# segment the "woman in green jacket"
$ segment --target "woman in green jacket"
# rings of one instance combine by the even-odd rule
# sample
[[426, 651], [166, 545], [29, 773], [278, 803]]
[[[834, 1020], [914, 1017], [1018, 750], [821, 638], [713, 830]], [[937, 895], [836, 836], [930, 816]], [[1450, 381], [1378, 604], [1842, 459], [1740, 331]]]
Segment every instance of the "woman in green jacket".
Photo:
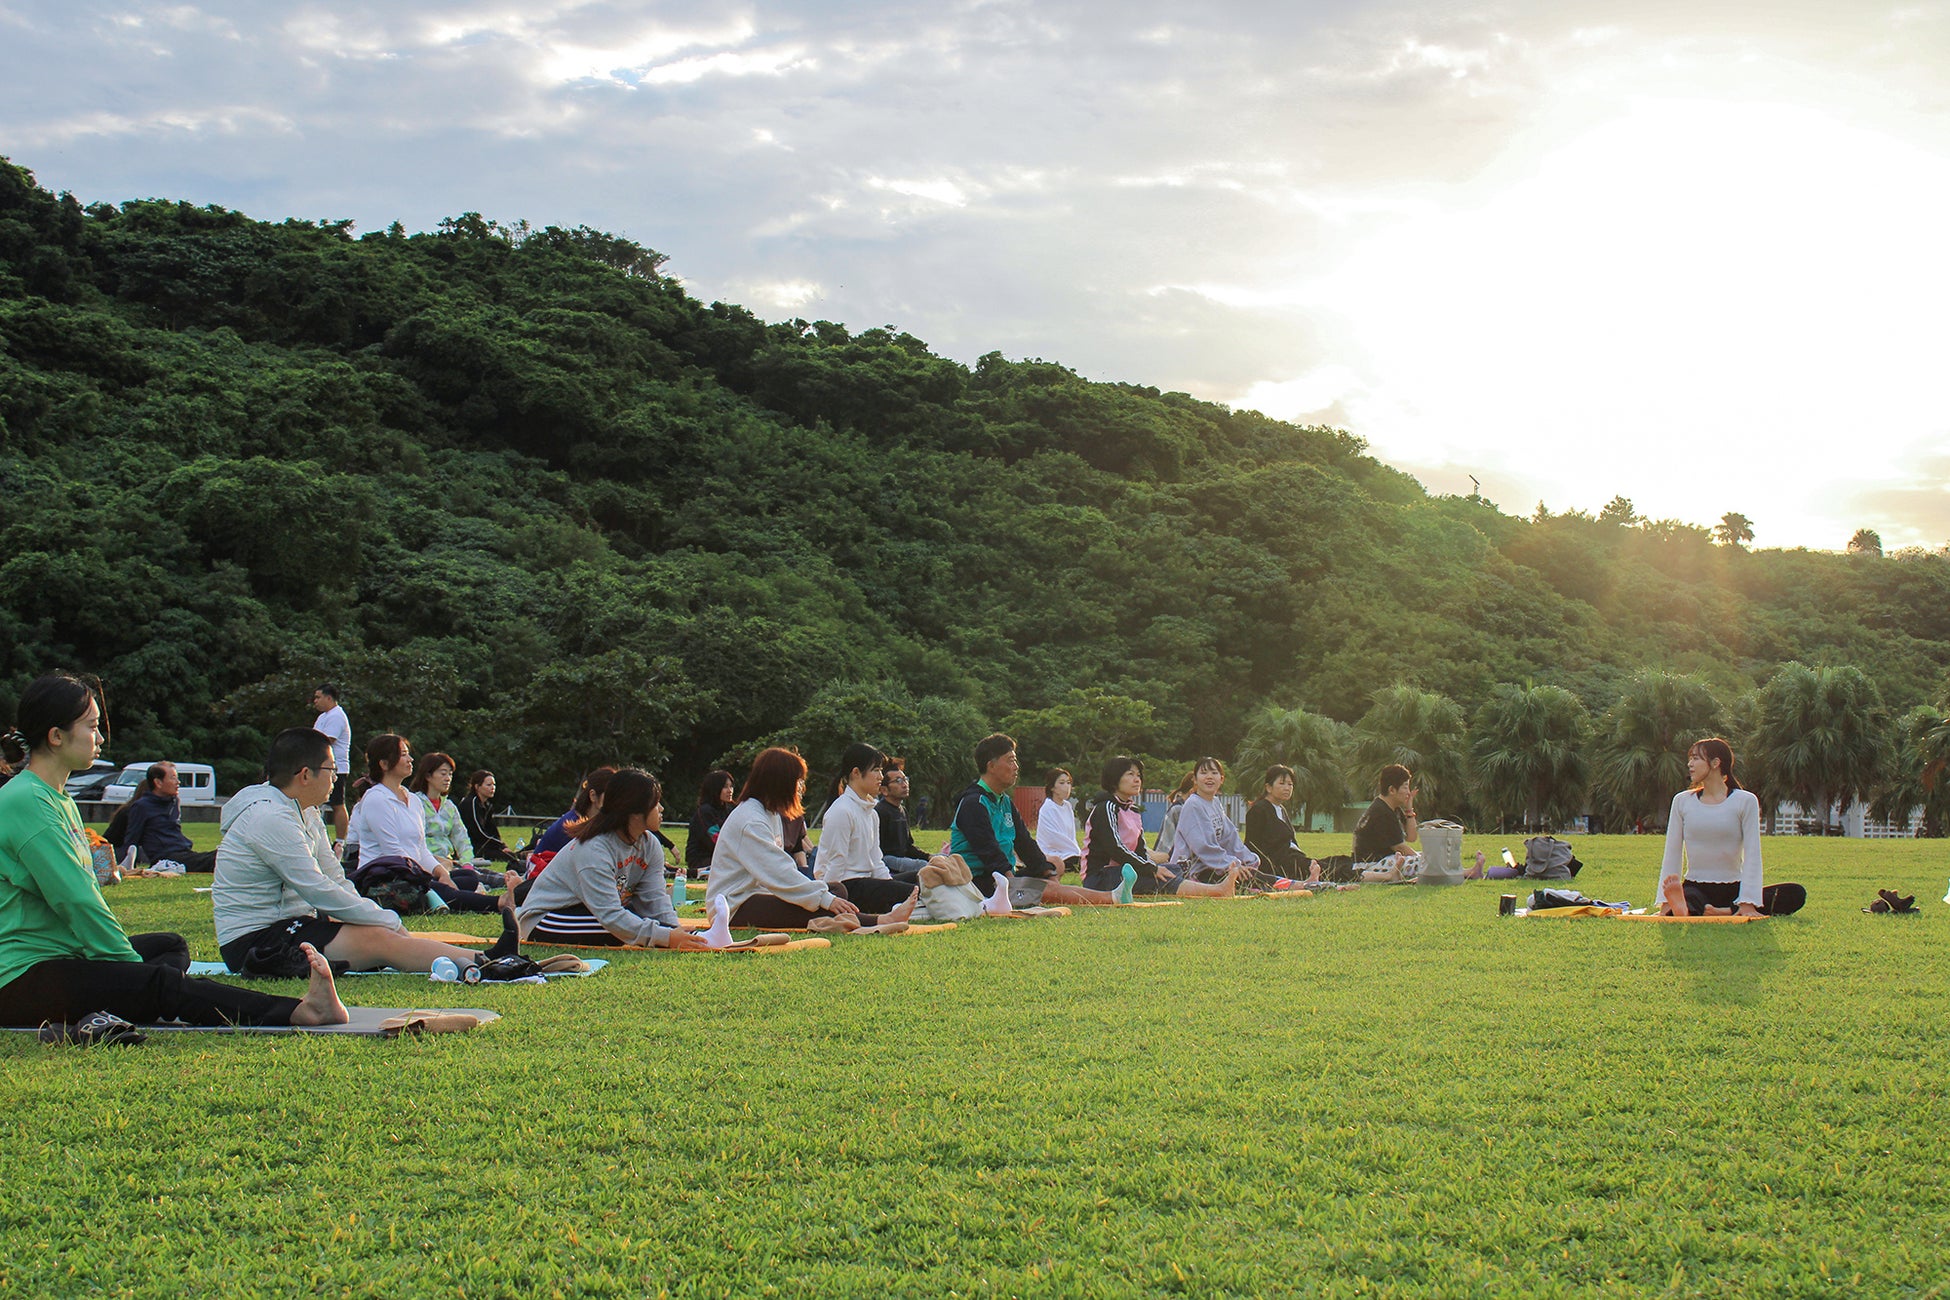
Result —
[[20, 698], [14, 729], [0, 736], [0, 757], [21, 770], [0, 789], [0, 1024], [25, 1027], [83, 1023], [99, 1011], [135, 1024], [174, 1021], [200, 1025], [326, 1025], [348, 1020], [325, 959], [307, 945], [312, 980], [304, 998], [292, 999], [185, 976], [189, 948], [178, 934], [125, 934], [99, 892], [79, 811], [63, 789], [71, 773], [89, 768], [102, 746], [100, 699], [87, 683], [58, 672], [36, 679]]

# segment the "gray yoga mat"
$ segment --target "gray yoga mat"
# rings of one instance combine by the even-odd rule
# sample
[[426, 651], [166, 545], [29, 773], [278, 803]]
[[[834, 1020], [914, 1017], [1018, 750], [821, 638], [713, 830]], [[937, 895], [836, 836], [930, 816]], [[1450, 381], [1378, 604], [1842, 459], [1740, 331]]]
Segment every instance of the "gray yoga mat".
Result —
[[[425, 1012], [431, 1014], [462, 1013], [474, 1016], [484, 1024], [501, 1018], [498, 1012], [480, 1008], [428, 1008], [366, 1007], [348, 1007], [350, 1019], [346, 1024], [327, 1026], [206, 1026], [147, 1024], [137, 1026], [144, 1034], [175, 1033], [246, 1034], [322, 1034], [384, 1037], [383, 1022], [393, 1017], [414, 1012]], [[37, 1028], [6, 1027], [17, 1033], [39, 1033]]]

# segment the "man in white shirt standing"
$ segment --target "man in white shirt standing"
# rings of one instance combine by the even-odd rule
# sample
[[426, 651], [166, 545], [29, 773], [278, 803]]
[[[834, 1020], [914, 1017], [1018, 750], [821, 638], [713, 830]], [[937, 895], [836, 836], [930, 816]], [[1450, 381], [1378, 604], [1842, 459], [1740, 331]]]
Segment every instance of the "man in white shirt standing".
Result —
[[339, 702], [336, 684], [326, 682], [317, 686], [312, 694], [311, 703], [318, 713], [313, 729], [330, 739], [337, 771], [334, 783], [326, 804], [331, 813], [336, 839], [342, 842], [346, 837], [349, 819], [346, 795], [350, 779], [351, 759], [351, 730], [347, 714]]

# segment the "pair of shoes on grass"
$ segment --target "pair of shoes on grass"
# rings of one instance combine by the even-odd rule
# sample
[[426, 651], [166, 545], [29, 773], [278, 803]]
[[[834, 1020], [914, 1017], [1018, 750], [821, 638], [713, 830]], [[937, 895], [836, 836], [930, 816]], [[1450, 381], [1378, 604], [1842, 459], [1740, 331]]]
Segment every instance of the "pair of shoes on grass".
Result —
[[1899, 896], [1891, 889], [1881, 889], [1875, 902], [1862, 910], [1867, 913], [1882, 914], [1912, 915], [1921, 913], [1915, 906], [1915, 895]]

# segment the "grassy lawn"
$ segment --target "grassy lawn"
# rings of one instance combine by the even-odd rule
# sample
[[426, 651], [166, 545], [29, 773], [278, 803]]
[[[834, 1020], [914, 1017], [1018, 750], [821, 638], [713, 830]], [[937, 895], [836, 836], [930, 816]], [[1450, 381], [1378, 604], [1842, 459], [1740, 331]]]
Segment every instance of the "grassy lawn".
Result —
[[[1810, 886], [1800, 917], [1737, 927], [1498, 919], [1496, 881], [1444, 890], [1376, 886], [1333, 897], [1078, 912], [1065, 921], [972, 923], [950, 934], [862, 941], [768, 959], [625, 954], [596, 979], [482, 991], [400, 976], [345, 979], [348, 1001], [495, 1007], [507, 1018], [472, 1035], [412, 1041], [173, 1036], [127, 1051], [76, 1052], [0, 1035], [5, 1120], [0, 1295], [499, 1297], [696, 1295], [1599, 1294], [1950, 1295], [1950, 1105], [1944, 846], [1939, 843], [1767, 839], [1768, 876]], [[108, 896], [129, 929], [178, 929], [214, 958], [208, 900], [190, 880], [127, 882]], [[1659, 839], [1581, 838], [1586, 893], [1649, 902]], [[1860, 913], [1884, 884], [1928, 900], [1918, 919]], [[1344, 837], [1316, 836], [1314, 852], [1344, 851]]]

